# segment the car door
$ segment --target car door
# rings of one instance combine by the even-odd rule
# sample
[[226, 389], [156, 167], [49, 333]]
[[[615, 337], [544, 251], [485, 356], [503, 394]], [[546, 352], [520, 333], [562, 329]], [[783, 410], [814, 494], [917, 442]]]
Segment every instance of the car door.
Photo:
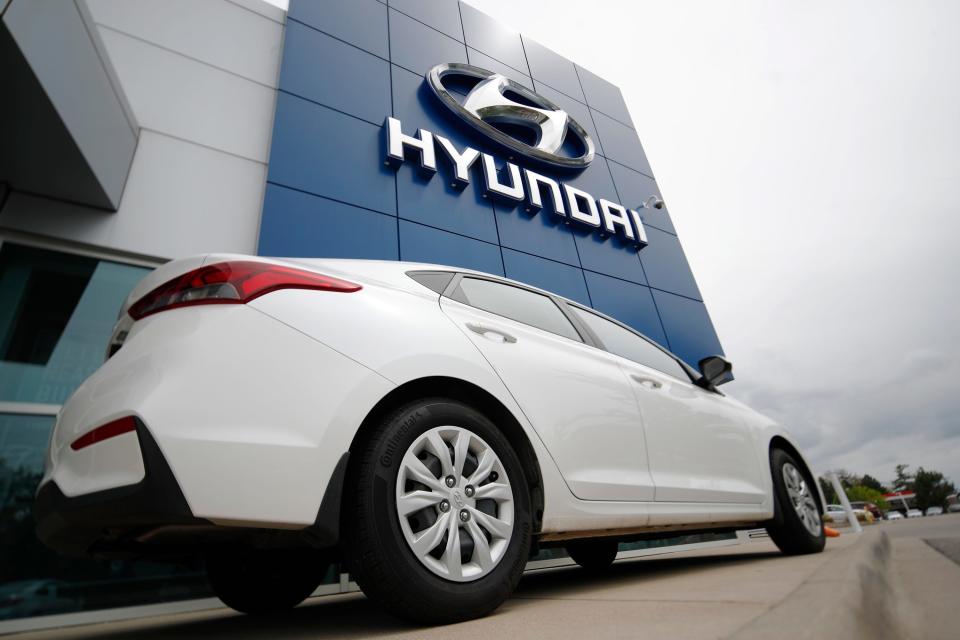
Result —
[[621, 364], [631, 382], [643, 417], [651, 472], [656, 488], [656, 502], [694, 502], [760, 504], [765, 497], [763, 470], [751, 432], [739, 406], [719, 394], [693, 384], [685, 369], [674, 356], [631, 330], [587, 309], [570, 305], [573, 312], [596, 336], [606, 349], [622, 357]]
[[585, 344], [575, 326], [550, 296], [497, 280], [465, 275], [457, 278], [441, 301], [443, 311], [478, 348], [503, 381], [549, 451], [573, 494], [583, 500], [653, 501], [655, 488], [649, 471], [643, 427], [631, 386], [614, 356]]

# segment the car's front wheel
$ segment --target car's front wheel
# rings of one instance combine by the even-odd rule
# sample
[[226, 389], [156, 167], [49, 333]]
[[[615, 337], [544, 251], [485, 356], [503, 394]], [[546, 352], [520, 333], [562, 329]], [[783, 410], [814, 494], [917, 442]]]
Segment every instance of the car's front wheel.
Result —
[[317, 587], [323, 578], [329, 566], [327, 561], [312, 550], [264, 550], [245, 548], [229, 548], [207, 554], [205, 561], [209, 583], [215, 594], [228, 606], [240, 612], [250, 614], [269, 614], [291, 609], [308, 597]]
[[803, 465], [799, 463], [788, 453], [780, 449], [772, 449], [770, 457], [776, 509], [775, 520], [766, 527], [768, 534], [782, 552], [791, 555], [814, 553], [822, 551], [825, 545], [825, 534], [816, 498], [814, 481]]
[[364, 593], [396, 615], [420, 623], [436, 624], [449, 623], [483, 616], [495, 609], [510, 595], [522, 575], [531, 542], [531, 514], [529, 493], [518, 457], [501, 431], [483, 414], [460, 402], [438, 398], [411, 403], [387, 416], [367, 438], [351, 470], [352, 501], [348, 503], [353, 524], [347, 538], [352, 570]]

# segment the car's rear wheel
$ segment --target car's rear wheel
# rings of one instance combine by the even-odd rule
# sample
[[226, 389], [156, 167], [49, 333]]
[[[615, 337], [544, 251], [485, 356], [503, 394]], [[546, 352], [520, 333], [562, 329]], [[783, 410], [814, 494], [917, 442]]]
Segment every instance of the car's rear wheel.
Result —
[[329, 566], [328, 562], [316, 552], [311, 550], [263, 550], [247, 548], [232, 548], [209, 553], [205, 558], [208, 580], [214, 593], [228, 606], [240, 612], [250, 614], [269, 614], [291, 609], [308, 597], [317, 587], [323, 578]]
[[571, 558], [584, 569], [593, 572], [599, 572], [607, 568], [614, 562], [620, 545], [615, 539], [601, 538], [573, 541], [567, 544], [566, 549]]
[[774, 520], [766, 529], [771, 538], [783, 553], [790, 555], [814, 553], [822, 551], [825, 545], [825, 534], [815, 494], [816, 488], [813, 480], [808, 471], [789, 454], [781, 449], [772, 449], [771, 454], [771, 466], [776, 506], [776, 512]]
[[411, 403], [387, 416], [364, 442], [351, 471], [352, 498], [347, 517], [352, 518], [347, 542], [352, 571], [365, 594], [399, 617], [428, 624], [450, 623], [483, 616], [495, 609], [510, 595], [522, 575], [531, 542], [531, 518], [529, 492], [520, 462], [507, 439], [487, 417], [470, 407], [449, 399], [432, 399]]

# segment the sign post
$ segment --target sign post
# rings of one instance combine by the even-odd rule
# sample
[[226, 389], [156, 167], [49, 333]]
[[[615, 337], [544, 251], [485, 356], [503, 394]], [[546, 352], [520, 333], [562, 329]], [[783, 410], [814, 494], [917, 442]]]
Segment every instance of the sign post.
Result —
[[858, 533], [862, 533], [862, 528], [857, 519], [850, 504], [844, 489], [835, 471], [830, 473], [830, 478], [833, 486], [837, 494], [846, 513], [853, 532]]

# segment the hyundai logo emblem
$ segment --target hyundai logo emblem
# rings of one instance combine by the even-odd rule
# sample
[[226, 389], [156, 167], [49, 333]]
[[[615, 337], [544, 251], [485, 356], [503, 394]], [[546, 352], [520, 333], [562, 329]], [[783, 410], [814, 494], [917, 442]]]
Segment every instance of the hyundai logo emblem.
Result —
[[[425, 76], [434, 94], [452, 111], [472, 127], [512, 151], [556, 168], [583, 169], [593, 160], [595, 148], [591, 137], [577, 121], [551, 101], [503, 75], [470, 65], [459, 63], [448, 63], [435, 66]], [[451, 75], [479, 79], [462, 103], [444, 86], [443, 80]], [[490, 123], [523, 127], [535, 133], [534, 144], [528, 144], [505, 133]], [[570, 133], [575, 137], [582, 152], [579, 156], [560, 155], [561, 148]], [[509, 91], [530, 104], [518, 102], [506, 96]]]

